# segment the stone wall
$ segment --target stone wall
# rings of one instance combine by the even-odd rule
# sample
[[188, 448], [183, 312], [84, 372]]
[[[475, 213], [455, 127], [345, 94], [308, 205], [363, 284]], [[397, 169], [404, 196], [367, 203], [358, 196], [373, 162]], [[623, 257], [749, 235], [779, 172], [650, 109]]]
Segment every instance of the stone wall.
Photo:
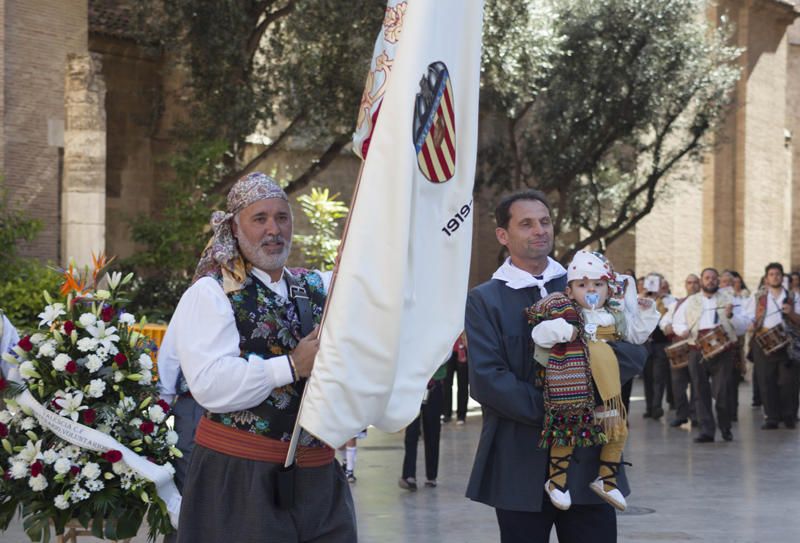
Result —
[[792, 166], [792, 149], [787, 147], [785, 130], [797, 113], [796, 104], [800, 97], [797, 81], [797, 66], [792, 73], [792, 59], [786, 28], [794, 19], [786, 2], [752, 0], [747, 2], [720, 2], [709, 16], [716, 17], [725, 12], [736, 25], [735, 42], [748, 49], [740, 59], [743, 75], [734, 95], [734, 102], [703, 165], [696, 169], [689, 184], [674, 183], [673, 191], [681, 196], [660, 201], [653, 212], [636, 228], [637, 270], [658, 269], [675, 285], [687, 274], [709, 266], [739, 269], [748, 284], [757, 284], [766, 263], [775, 260], [792, 265], [792, 234], [800, 229], [792, 203], [800, 180]]
[[95, 54], [69, 54], [64, 98], [66, 111], [64, 139], [64, 166], [62, 200], [62, 259], [76, 262], [79, 267], [92, 264], [92, 254], [99, 254], [105, 250], [106, 218], [106, 157], [107, 153], [105, 96], [106, 86], [102, 76], [100, 56]]
[[90, 38], [89, 49], [102, 58], [102, 75], [108, 89], [105, 104], [108, 126], [106, 180], [106, 197], [103, 204], [106, 215], [105, 248], [108, 253], [123, 258], [135, 253], [135, 244], [131, 241], [129, 220], [140, 214], [151, 214], [157, 210], [155, 179], [165, 175], [163, 163], [169, 152], [165, 139], [159, 136], [164, 99], [161, 89], [161, 57], [132, 41], [92, 34]]
[[786, 114], [786, 77], [788, 40], [785, 31], [787, 23], [779, 18], [778, 14], [764, 5], [754, 9], [748, 35], [748, 62], [745, 133], [744, 202], [743, 246], [744, 260], [740, 271], [749, 283], [757, 283], [767, 262], [772, 261], [789, 262], [789, 244], [791, 225], [788, 215], [791, 203], [784, 138]]
[[787, 70], [788, 79], [787, 84], [787, 127], [791, 140], [787, 143], [790, 156], [790, 171], [792, 179], [792, 226], [791, 249], [791, 267], [795, 270], [800, 270], [800, 204], [800, 162], [800, 19], [790, 27], [788, 35], [789, 41], [789, 48]]
[[20, 247], [21, 254], [47, 260], [59, 260], [60, 204], [59, 200], [60, 150], [64, 117], [64, 85], [67, 54], [87, 52], [87, 0], [0, 0], [0, 53], [2, 101], [0, 105], [0, 158], [4, 182], [13, 206], [42, 221], [43, 230], [34, 242]]

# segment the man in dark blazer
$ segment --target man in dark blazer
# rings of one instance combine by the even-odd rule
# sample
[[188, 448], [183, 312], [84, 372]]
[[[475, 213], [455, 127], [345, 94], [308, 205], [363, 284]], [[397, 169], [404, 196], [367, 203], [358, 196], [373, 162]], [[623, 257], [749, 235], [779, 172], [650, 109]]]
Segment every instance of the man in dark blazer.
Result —
[[[548, 293], [564, 291], [566, 284], [566, 270], [548, 255], [552, 252], [554, 237], [549, 204], [544, 194], [532, 189], [508, 195], [500, 201], [495, 212], [497, 238], [510, 255], [489, 281], [473, 289], [469, 294], [466, 311], [466, 332], [470, 347], [469, 377], [472, 397], [483, 406], [483, 426], [466, 497], [496, 508], [502, 543], [546, 543], [555, 524], [560, 543], [594, 542], [616, 542], [616, 517], [614, 509], [590, 490], [589, 484], [598, 474], [599, 448], [576, 448], [568, 473], [573, 506], [565, 511], [556, 509], [544, 493], [550, 450], [538, 448], [544, 413], [543, 391], [537, 381], [532, 349], [531, 330], [523, 311]], [[641, 371], [647, 354], [641, 346], [632, 346], [630, 356], [618, 355], [623, 384]], [[627, 479], [622, 468], [617, 479], [623, 495], [629, 494]]]

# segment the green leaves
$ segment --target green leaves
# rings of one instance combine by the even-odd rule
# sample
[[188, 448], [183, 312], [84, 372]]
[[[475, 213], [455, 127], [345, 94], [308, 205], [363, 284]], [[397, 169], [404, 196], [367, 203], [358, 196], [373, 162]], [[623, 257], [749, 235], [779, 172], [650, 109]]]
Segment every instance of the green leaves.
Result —
[[[707, 135], [714, 131], [726, 113], [732, 91], [740, 74], [736, 61], [741, 51], [728, 43], [731, 30], [725, 21], [708, 21], [702, 0], [615, 0], [546, 2], [493, 0], [487, 1], [487, 25], [484, 38], [484, 86], [483, 113], [493, 137], [484, 139], [480, 151], [478, 183], [504, 189], [532, 186], [548, 192], [556, 205], [556, 230], [580, 233], [567, 245], [557, 248], [562, 256], [591, 242], [602, 247], [636, 224], [650, 209], [686, 160], [697, 160], [712, 141]], [[519, 24], [538, 25], [548, 31], [516, 32]], [[522, 70], [532, 58], [540, 64]]]
[[328, 188], [320, 189], [312, 188], [310, 194], [302, 195], [297, 198], [303, 212], [310, 224], [314, 233], [309, 235], [295, 235], [294, 240], [301, 248], [304, 254], [307, 265], [319, 269], [330, 269], [334, 264], [340, 241], [337, 234], [339, 220], [347, 215], [349, 208], [342, 202], [337, 200], [338, 194], [330, 195]]

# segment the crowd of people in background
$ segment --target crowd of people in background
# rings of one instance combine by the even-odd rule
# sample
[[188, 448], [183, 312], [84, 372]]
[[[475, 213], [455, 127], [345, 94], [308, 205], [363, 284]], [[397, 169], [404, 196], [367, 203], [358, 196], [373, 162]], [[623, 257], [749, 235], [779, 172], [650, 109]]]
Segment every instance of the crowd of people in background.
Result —
[[[731, 423], [736, 422], [739, 405], [739, 384], [749, 378], [752, 384], [751, 406], [762, 408], [764, 417], [762, 429], [796, 428], [800, 403], [800, 360], [796, 359], [793, 347], [795, 329], [800, 320], [800, 273], [785, 274], [781, 263], [769, 263], [758, 287], [753, 293], [736, 270], [704, 269], [700, 275], [690, 274], [685, 278], [683, 298], [674, 296], [669, 282], [659, 272], [638, 277], [639, 295], [654, 299], [662, 316], [660, 325], [649, 341], [650, 354], [644, 374], [645, 408], [643, 417], [657, 420], [665, 415], [665, 401], [674, 414], [668, 424], [673, 427], [689, 425], [700, 430], [694, 441], [701, 443], [714, 441], [716, 429], [720, 430], [723, 440], [732, 441]], [[702, 340], [716, 329], [726, 331], [728, 336], [717, 334], [716, 351], [703, 351]], [[692, 300], [703, 301], [698, 310], [691, 315]]]

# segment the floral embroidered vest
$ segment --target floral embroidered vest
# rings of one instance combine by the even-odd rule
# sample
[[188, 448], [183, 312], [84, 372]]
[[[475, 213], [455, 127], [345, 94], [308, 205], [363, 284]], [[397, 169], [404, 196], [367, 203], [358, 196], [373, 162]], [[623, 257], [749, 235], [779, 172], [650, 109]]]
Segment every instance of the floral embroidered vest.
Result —
[[[253, 353], [265, 359], [288, 354], [294, 349], [302, 337], [300, 320], [295, 303], [275, 293], [253, 275], [248, 273], [245, 288], [228, 294], [233, 310], [240, 337], [240, 356], [246, 360]], [[211, 420], [248, 432], [283, 441], [290, 441], [306, 380], [302, 379], [294, 383], [273, 389], [259, 411], [263, 418], [248, 410], [229, 413], [212, 413], [206, 414]], [[318, 274], [304, 269], [291, 269], [283, 273], [291, 273], [296, 283], [305, 288], [315, 324], [320, 322], [325, 300], [324, 286]], [[324, 446], [321, 442], [303, 431], [299, 444], [306, 446]]]

